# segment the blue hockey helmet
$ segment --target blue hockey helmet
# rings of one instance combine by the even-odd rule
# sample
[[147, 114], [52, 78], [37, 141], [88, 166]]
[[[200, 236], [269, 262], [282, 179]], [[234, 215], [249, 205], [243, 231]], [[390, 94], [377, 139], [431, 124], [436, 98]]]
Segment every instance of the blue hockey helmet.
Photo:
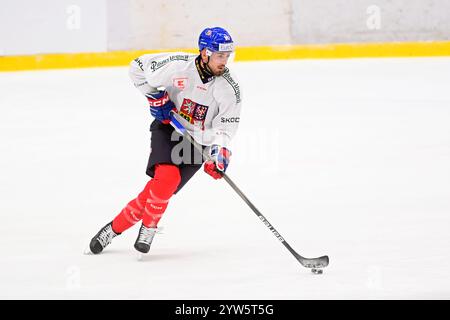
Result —
[[200, 33], [198, 44], [200, 52], [205, 48], [213, 52], [227, 52], [234, 51], [234, 44], [232, 39], [229, 33], [224, 29], [220, 27], [215, 27], [211, 28], [207, 28]]

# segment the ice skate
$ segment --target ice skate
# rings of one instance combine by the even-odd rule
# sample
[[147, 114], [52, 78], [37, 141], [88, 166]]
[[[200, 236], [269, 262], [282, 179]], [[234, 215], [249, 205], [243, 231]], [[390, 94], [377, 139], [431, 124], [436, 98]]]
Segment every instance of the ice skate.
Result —
[[143, 223], [140, 228], [138, 236], [134, 245], [135, 248], [138, 252], [138, 257], [137, 255], [138, 260], [142, 260], [142, 254], [145, 254], [149, 252], [151, 244], [156, 233], [158, 229], [156, 228], [146, 227]]
[[89, 249], [85, 250], [85, 253], [89, 253], [98, 254], [102, 252], [105, 247], [111, 243], [113, 238], [121, 234], [119, 233], [115, 233], [112, 228], [112, 222], [110, 222], [101, 229], [92, 239], [89, 246]]

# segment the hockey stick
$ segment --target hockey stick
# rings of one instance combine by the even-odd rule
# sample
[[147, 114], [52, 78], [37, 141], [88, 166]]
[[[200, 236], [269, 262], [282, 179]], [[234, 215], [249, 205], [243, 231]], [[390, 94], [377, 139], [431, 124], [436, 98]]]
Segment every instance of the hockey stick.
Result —
[[[322, 273], [322, 270], [316, 270], [328, 266], [329, 262], [329, 256], [323, 256], [316, 258], [306, 258], [298, 254], [287, 242], [273, 226], [245, 195], [230, 178], [226, 173], [222, 173], [225, 180], [230, 186], [244, 201], [252, 210], [258, 217], [269, 229], [274, 235], [289, 251], [300, 263], [303, 266], [307, 268], [312, 268], [313, 273]], [[198, 151], [203, 154], [205, 159], [210, 159], [209, 154], [203, 152], [203, 148], [194, 140], [186, 130], [182, 124], [178, 121], [172, 112], [170, 123], [176, 131], [189, 141], [196, 149]]]

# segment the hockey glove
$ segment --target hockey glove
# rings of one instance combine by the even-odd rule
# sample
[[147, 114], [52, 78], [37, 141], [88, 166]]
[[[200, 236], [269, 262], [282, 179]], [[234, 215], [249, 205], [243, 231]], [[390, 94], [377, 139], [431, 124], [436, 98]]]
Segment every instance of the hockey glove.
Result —
[[145, 94], [149, 102], [151, 115], [162, 123], [167, 124], [170, 122], [170, 114], [171, 110], [176, 109], [175, 105], [170, 99], [168, 95], [167, 91], [159, 91], [155, 93]]
[[212, 145], [210, 149], [210, 154], [211, 160], [206, 161], [204, 167], [204, 171], [215, 179], [220, 179], [227, 168], [230, 160], [231, 155], [231, 151], [224, 147], [221, 147], [217, 145]]

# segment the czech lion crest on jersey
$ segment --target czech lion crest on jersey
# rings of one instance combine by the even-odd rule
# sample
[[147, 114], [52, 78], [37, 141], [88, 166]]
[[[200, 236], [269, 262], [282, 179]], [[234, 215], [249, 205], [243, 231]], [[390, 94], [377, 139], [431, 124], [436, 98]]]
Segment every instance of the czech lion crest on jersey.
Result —
[[208, 110], [208, 106], [201, 105], [189, 99], [185, 98], [180, 108], [179, 115], [185, 119], [190, 123], [204, 131], [204, 124]]

